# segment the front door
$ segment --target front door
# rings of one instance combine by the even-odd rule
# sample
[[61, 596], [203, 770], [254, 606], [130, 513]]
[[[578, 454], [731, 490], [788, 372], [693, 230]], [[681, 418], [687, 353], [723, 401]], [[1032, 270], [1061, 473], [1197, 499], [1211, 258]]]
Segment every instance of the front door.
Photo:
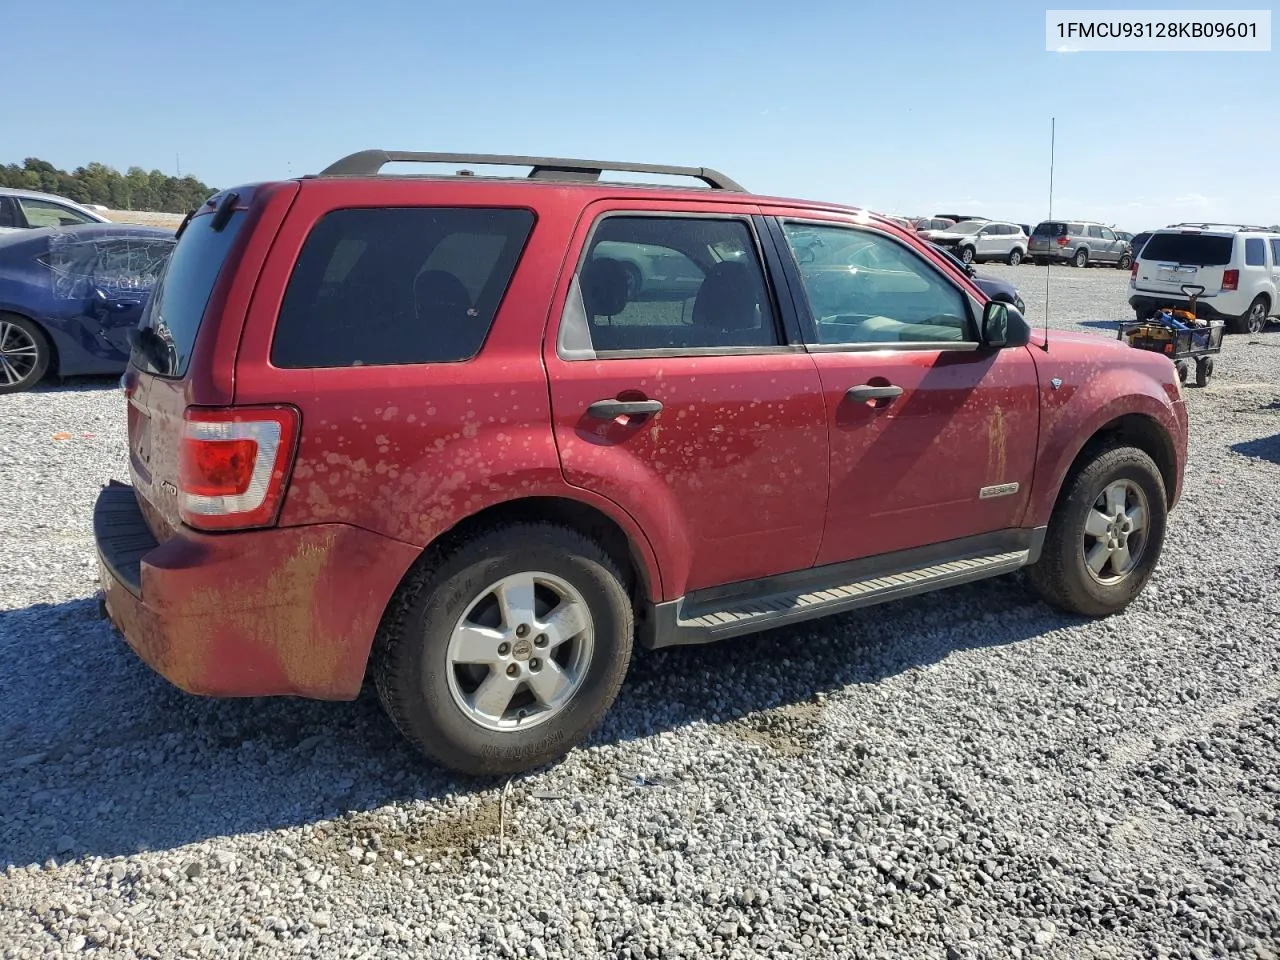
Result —
[[1028, 500], [1038, 435], [1038, 385], [1034, 360], [1026, 347], [995, 350], [977, 345], [975, 298], [950, 276], [905, 243], [868, 225], [809, 222], [783, 217], [774, 228], [781, 247], [795, 259], [792, 274], [803, 294], [802, 328], [822, 378], [831, 449], [829, 509], [818, 564], [838, 562], [964, 538], [1019, 526]]
[[692, 590], [808, 568], [814, 562], [820, 543], [827, 498], [827, 432], [821, 383], [813, 360], [799, 344], [788, 344], [781, 307], [766, 276], [754, 207], [690, 203], [682, 214], [646, 209], [642, 201], [609, 201], [594, 205], [579, 226], [558, 300], [564, 306], [551, 325], [545, 348], [557, 445], [567, 482], [612, 500], [636, 519], [652, 540], [662, 568], [664, 598], [671, 599]]

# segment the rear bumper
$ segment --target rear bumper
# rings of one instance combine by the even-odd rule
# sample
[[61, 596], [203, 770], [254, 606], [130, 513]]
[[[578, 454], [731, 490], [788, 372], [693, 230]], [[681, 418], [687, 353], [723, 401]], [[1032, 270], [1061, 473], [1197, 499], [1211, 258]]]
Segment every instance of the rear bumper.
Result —
[[321, 699], [353, 699], [360, 691], [373, 638], [387, 602], [419, 549], [349, 525], [331, 524], [207, 535], [184, 530], [161, 545], [147, 529], [132, 487], [114, 482], [101, 490], [94, 510], [94, 530], [105, 612], [136, 654], [155, 671], [188, 693], [222, 697], [292, 695]]

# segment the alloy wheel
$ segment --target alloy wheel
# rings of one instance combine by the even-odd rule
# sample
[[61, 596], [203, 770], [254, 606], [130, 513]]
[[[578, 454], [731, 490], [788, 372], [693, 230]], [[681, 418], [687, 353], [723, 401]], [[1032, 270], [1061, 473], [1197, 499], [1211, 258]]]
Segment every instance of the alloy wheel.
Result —
[[39, 358], [39, 348], [35, 341], [27, 331], [10, 321], [0, 320], [0, 384], [11, 386], [20, 383], [29, 377], [37, 365]]
[[1124, 579], [1140, 562], [1146, 547], [1150, 513], [1146, 496], [1139, 485], [1127, 479], [1118, 479], [1107, 485], [1095, 500], [1086, 517], [1082, 541], [1082, 549], [1085, 566], [1094, 579], [1103, 584], [1115, 584]]
[[565, 580], [545, 572], [526, 572], [503, 578], [479, 593], [455, 625], [447, 649], [449, 690], [457, 706], [475, 723], [490, 730], [512, 731], [542, 724], [562, 711], [580, 688], [586, 676], [594, 647], [594, 626], [589, 607], [580, 593]]

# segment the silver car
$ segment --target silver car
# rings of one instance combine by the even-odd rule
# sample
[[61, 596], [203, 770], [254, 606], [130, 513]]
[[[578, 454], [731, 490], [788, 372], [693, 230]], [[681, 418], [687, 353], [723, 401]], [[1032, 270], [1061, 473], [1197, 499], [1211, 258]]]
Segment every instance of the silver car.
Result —
[[0, 187], [0, 233], [9, 233], [25, 229], [55, 226], [66, 226], [87, 223], [109, 223], [109, 219], [100, 213], [60, 196], [35, 191]]
[[952, 253], [966, 264], [985, 261], [998, 260], [1016, 266], [1027, 255], [1028, 237], [1018, 224], [1001, 221], [980, 221], [970, 220], [961, 222], [941, 231], [931, 231], [927, 239]]
[[1133, 261], [1132, 244], [1108, 226], [1096, 222], [1052, 220], [1042, 222], [1035, 227], [1030, 238], [1028, 257], [1037, 263], [1065, 262], [1081, 268], [1094, 264], [1105, 264], [1128, 270]]

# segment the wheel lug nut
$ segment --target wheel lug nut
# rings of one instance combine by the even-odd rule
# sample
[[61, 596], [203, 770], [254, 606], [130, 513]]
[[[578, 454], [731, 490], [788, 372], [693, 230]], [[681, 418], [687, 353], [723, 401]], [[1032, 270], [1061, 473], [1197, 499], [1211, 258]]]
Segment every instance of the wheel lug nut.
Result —
[[534, 658], [529, 661], [530, 670], [537, 671], [541, 668], [541, 662], [539, 658]]
[[535, 645], [539, 647], [545, 647], [548, 643], [548, 637], [544, 634], [539, 634], [535, 639]]
[[519, 624], [516, 629], [516, 636], [522, 638], [528, 635], [530, 629], [527, 624]]
[[503, 642], [498, 645], [497, 651], [500, 656], [505, 656], [509, 653], [511, 648], [509, 643]]
[[519, 675], [520, 669], [518, 665], [512, 662], [507, 668], [506, 672], [508, 676], [515, 677]]

